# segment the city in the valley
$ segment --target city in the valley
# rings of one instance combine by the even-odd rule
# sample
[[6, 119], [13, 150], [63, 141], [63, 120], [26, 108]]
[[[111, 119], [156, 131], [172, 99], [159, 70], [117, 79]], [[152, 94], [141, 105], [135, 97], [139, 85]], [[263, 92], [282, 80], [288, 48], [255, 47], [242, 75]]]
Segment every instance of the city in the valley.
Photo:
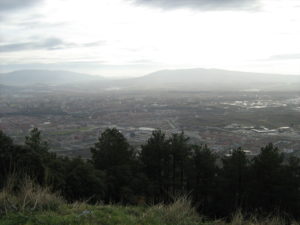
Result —
[[206, 144], [214, 151], [221, 154], [227, 154], [233, 149], [241, 147], [250, 155], [254, 155], [258, 153], [261, 147], [271, 142], [284, 153], [296, 155], [300, 154], [300, 92], [274, 92], [246, 91], [242, 92], [170, 91], [125, 91], [111, 90], [95, 93], [85, 93], [66, 91], [38, 91], [34, 89], [22, 89], [22, 91], [13, 92], [7, 91], [0, 96], [0, 129], [15, 139], [16, 143], [24, 143], [24, 137], [32, 128], [36, 127], [40, 129], [44, 138], [50, 143], [50, 150], [62, 155], [90, 157], [90, 149], [98, 139], [100, 132], [109, 127], [115, 127], [121, 131], [132, 145], [137, 149], [146, 142], [153, 130], [158, 129], [165, 131], [167, 135], [184, 131], [191, 143]]

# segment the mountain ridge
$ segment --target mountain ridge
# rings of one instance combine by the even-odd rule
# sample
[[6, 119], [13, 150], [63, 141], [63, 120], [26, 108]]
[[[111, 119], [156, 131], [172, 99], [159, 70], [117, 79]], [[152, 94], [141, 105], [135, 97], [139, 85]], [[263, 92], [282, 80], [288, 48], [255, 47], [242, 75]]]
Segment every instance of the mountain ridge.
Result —
[[[131, 86], [140, 87], [142, 86], [150, 88], [162, 88], [167, 87], [174, 89], [180, 89], [184, 88], [189, 89], [214, 90], [222, 89], [227, 90], [248, 89], [257, 88], [261, 89], [287, 88], [291, 87], [295, 90], [298, 84], [298, 90], [300, 90], [300, 76], [294, 75], [287, 75], [263, 73], [244, 72], [215, 69], [209, 69], [195, 68], [193, 69], [165, 70], [157, 71], [144, 76], [136, 78], [131, 82]], [[295, 87], [291, 86], [297, 85]]]
[[0, 84], [4, 85], [21, 86], [41, 84], [50, 85], [58, 85], [81, 82], [97, 80], [102, 80], [105, 78], [98, 76], [94, 76], [87, 74], [68, 71], [58, 70], [19, 70], [11, 72], [5, 73], [0, 73]]
[[151, 90], [155, 89], [166, 90], [198, 90], [209, 91], [224, 90], [226, 91], [230, 90], [234, 91], [251, 89], [266, 90], [300, 90], [300, 76], [294, 75], [290, 75], [263, 73], [259, 73], [235, 71], [216, 69], [191, 68], [193, 69], [159, 70], [140, 77], [122, 79], [116, 80], [103, 78], [103, 77], [67, 71], [47, 70], [22, 70], [4, 74], [0, 74], [0, 84], [4, 85], [21, 86], [27, 85], [32, 86], [37, 85], [70, 85], [75, 89], [80, 89], [89, 91], [94, 90]]

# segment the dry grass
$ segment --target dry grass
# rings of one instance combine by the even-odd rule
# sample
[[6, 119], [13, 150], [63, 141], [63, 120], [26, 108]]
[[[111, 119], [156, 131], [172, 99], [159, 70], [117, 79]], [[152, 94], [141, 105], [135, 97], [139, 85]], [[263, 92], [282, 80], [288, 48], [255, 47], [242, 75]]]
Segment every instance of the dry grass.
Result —
[[[65, 204], [59, 195], [51, 193], [49, 188], [44, 188], [36, 184], [29, 179], [25, 178], [22, 182], [17, 182], [15, 178], [11, 178], [0, 192], [0, 216], [4, 215], [0, 221], [6, 224], [21, 224], [36, 225], [35, 221], [40, 221], [39, 224], [46, 224], [53, 225], [66, 224], [89, 225], [93, 224], [122, 225], [126, 224], [139, 225], [232, 225], [286, 225], [285, 221], [278, 217], [268, 217], [263, 219], [259, 219], [255, 216], [245, 218], [242, 212], [238, 212], [233, 216], [231, 221], [227, 222], [223, 220], [211, 220], [205, 221], [196, 211], [191, 204], [191, 200], [186, 196], [176, 197], [171, 205], [162, 204], [146, 207], [128, 207], [113, 205], [91, 205], [86, 202], [76, 202], [72, 204]], [[293, 222], [288, 225], [300, 225], [298, 222]], [[24, 223], [18, 223], [21, 219], [25, 221]], [[37, 213], [32, 214], [33, 210]]]
[[170, 225], [189, 225], [200, 224], [201, 218], [194, 208], [193, 208], [191, 204], [191, 200], [186, 196], [180, 196], [182, 197], [177, 197], [175, 198], [173, 203], [168, 205], [162, 204], [155, 205], [149, 208], [146, 212], [144, 216], [147, 217], [157, 217], [161, 219], [165, 224]]
[[11, 212], [25, 212], [29, 211], [50, 210], [56, 210], [64, 202], [62, 198], [57, 194], [51, 193], [50, 189], [46, 187], [42, 187], [38, 185], [28, 178], [24, 178], [22, 181], [18, 181], [15, 176], [11, 176], [7, 181], [5, 186], [0, 192], [0, 215], [7, 214]]
[[[240, 211], [238, 211], [233, 217], [231, 222], [228, 224], [233, 225], [286, 225], [287, 223], [288, 222], [281, 218], [280, 217], [272, 216], [262, 219], [258, 219], [257, 217], [253, 216], [247, 219], [246, 219]], [[294, 221], [294, 222], [288, 224], [293, 225], [300, 225], [298, 222]]]
[[223, 220], [205, 221], [196, 211], [192, 206], [190, 199], [186, 196], [176, 198], [172, 204], [168, 205], [161, 204], [150, 207], [145, 213], [144, 217], [152, 218], [156, 217], [163, 221], [163, 224], [170, 225], [232, 225], [288, 225], [300, 225], [300, 223], [295, 221], [287, 223], [287, 221], [282, 218], [274, 216], [270, 216], [263, 219], [259, 219], [258, 217], [254, 216], [248, 217], [246, 218], [241, 211], [236, 212], [233, 216], [231, 221], [227, 222]]

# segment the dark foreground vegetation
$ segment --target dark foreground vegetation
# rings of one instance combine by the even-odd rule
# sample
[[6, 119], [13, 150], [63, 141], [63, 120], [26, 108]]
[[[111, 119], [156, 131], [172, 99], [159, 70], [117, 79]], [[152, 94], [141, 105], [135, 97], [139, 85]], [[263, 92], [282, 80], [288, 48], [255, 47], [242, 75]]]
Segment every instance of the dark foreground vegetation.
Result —
[[[139, 206], [103, 205], [99, 204], [93, 205], [82, 202], [71, 203], [67, 204], [55, 194], [41, 188], [37, 189], [30, 185], [23, 189], [24, 193], [21, 191], [17, 197], [13, 198], [13, 203], [19, 206], [18, 211], [8, 212], [0, 218], [0, 225], [96, 225], [94, 224], [103, 225], [283, 225], [287, 224], [286, 220], [278, 217], [267, 217], [262, 219], [254, 216], [246, 218], [239, 212], [230, 217], [230, 222], [220, 219], [208, 220], [204, 217], [200, 216], [192, 206], [190, 200], [184, 197], [179, 198], [174, 200], [172, 204], [158, 204], [150, 206]], [[300, 225], [295, 221], [290, 221], [289, 224], [294, 225]], [[6, 196], [8, 200], [13, 196]], [[10, 206], [7, 202], [5, 205]]]
[[[300, 217], [300, 160], [296, 158], [285, 159], [278, 149], [271, 144], [261, 148], [261, 153], [252, 159], [247, 158], [244, 152], [240, 149], [234, 150], [230, 156], [219, 158], [205, 145], [189, 145], [189, 138], [182, 133], [168, 137], [160, 130], [155, 131], [146, 143], [142, 145], [140, 151], [133, 149], [128, 143], [125, 137], [117, 129], [108, 129], [103, 132], [91, 150], [93, 159], [87, 161], [79, 158], [64, 158], [50, 152], [47, 143], [41, 139], [41, 132], [37, 129], [33, 129], [25, 139], [24, 145], [17, 145], [13, 143], [12, 139], [0, 131], [0, 215], [7, 219], [18, 215], [10, 213], [19, 212], [20, 218], [36, 211], [43, 210], [45, 214], [36, 215], [39, 220], [50, 215], [73, 214], [77, 210], [73, 202], [84, 201], [97, 206], [86, 205], [83, 211], [89, 215], [91, 210], [98, 215], [107, 211], [112, 219], [116, 213], [124, 214], [129, 213], [128, 220], [135, 218], [142, 218], [153, 209], [158, 220], [162, 219], [157, 216], [162, 212], [154, 210], [166, 210], [179, 203], [174, 200], [174, 196], [188, 195], [191, 203], [198, 213], [206, 218], [230, 218], [236, 211], [241, 211], [246, 218], [256, 215], [263, 217], [274, 215], [279, 216], [287, 221], [291, 221]], [[119, 224], [201, 224], [197, 215], [197, 223], [143, 222], [131, 222]], [[165, 203], [165, 207], [161, 205], [150, 208], [140, 207], [136, 208], [128, 205], [144, 205]], [[110, 204], [118, 204], [128, 206], [111, 208]], [[71, 223], [74, 224], [95, 224], [87, 221], [86, 223]]]

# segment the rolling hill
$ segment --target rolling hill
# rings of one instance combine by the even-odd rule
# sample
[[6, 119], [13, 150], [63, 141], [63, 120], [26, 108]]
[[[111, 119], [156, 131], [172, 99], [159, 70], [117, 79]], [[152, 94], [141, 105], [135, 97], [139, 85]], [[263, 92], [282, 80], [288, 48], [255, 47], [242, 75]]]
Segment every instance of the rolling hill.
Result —
[[0, 85], [21, 86], [27, 86], [48, 85], [57, 86], [61, 89], [70, 88], [74, 91], [78, 90], [83, 91], [90, 92], [124, 90], [128, 91], [159, 90], [184, 91], [251, 91], [255, 90], [272, 91], [300, 91], [300, 76], [244, 72], [212, 69], [201, 69], [198, 68], [194, 69], [163, 70], [148, 74], [141, 77], [116, 80], [105, 79], [101, 77], [66, 71], [28, 70], [17, 71], [9, 73], [0, 73]]
[[85, 74], [66, 71], [38, 70], [22, 70], [6, 73], [0, 73], [0, 84], [4, 85], [21, 86], [34, 85], [38, 84], [51, 85], [59, 85], [76, 83], [83, 82], [87, 82], [97, 80], [103, 80], [104, 78], [97, 76], [93, 76]]
[[184, 69], [180, 70], [164, 70], [155, 72], [142, 77], [136, 78], [126, 82], [129, 88], [144, 88], [148, 89], [157, 88], [161, 89], [182, 90], [239, 90], [255, 89], [266, 90], [300, 90], [300, 76], [257, 73], [244, 72], [210, 69]]

